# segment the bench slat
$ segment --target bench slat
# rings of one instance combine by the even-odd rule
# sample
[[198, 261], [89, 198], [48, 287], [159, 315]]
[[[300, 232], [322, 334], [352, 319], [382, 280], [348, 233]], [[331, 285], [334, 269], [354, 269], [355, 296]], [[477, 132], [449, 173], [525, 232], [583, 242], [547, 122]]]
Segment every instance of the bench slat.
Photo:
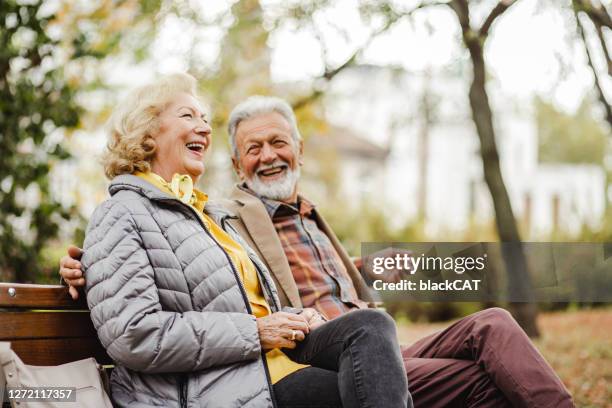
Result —
[[[58, 365], [94, 356], [99, 364], [109, 365], [114, 364], [100, 343], [90, 320], [84, 295], [77, 301], [72, 300], [66, 287], [59, 285], [45, 285], [23, 284], [0, 282], [0, 341], [10, 341], [12, 348], [27, 365]], [[38, 311], [32, 309], [44, 309]]]
[[[28, 284], [6, 283], [1, 282], [0, 285], [0, 308], [27, 308], [50, 309], [79, 309], [86, 310], [87, 308], [85, 297], [82, 293], [77, 302], [73, 301], [68, 292], [68, 288], [60, 285], [40, 285]], [[10, 297], [9, 290], [13, 288], [15, 295]]]
[[97, 339], [90, 338], [80, 338], [75, 338], [33, 339], [23, 340], [11, 340], [11, 347], [17, 354], [21, 358], [24, 363], [32, 365], [58, 365], [90, 357], [94, 357], [99, 364], [114, 364]]
[[14, 339], [53, 338], [57, 337], [61, 338], [68, 337], [91, 337], [96, 338], [96, 333], [87, 311], [68, 311], [64, 312], [58, 311], [45, 312], [17, 311], [8, 311], [4, 312], [0, 312], [0, 341], [8, 341]]

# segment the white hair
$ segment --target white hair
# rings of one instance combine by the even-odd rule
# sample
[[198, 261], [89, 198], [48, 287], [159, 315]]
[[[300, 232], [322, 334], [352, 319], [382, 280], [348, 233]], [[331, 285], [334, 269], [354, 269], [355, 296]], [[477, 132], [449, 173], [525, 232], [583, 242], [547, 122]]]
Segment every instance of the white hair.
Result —
[[[287, 166], [287, 172], [281, 180], [270, 182], [263, 182], [256, 173], [252, 178], [247, 178], [245, 181], [246, 185], [257, 195], [261, 197], [265, 197], [274, 200], [281, 201], [286, 199], [291, 196], [300, 177], [300, 168], [299, 166], [294, 170]], [[269, 168], [285, 164], [279, 160], [269, 165], [263, 165], [259, 168]]]
[[276, 97], [256, 95], [248, 98], [236, 106], [230, 114], [228, 125], [228, 132], [230, 140], [230, 145], [234, 156], [237, 160], [239, 157], [236, 141], [236, 134], [238, 126], [240, 122], [260, 115], [269, 113], [276, 112], [283, 116], [288, 122], [291, 128], [291, 135], [297, 146], [301, 138], [298, 128], [294, 112], [290, 105], [283, 99]]

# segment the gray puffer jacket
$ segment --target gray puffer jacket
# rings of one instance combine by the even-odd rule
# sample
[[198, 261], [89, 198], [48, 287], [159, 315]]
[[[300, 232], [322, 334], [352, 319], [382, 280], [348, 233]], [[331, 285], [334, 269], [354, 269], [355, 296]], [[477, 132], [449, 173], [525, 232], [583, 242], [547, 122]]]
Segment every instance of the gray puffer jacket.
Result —
[[[111, 379], [112, 400], [118, 407], [274, 407], [269, 376], [261, 348], [255, 319], [251, 314], [245, 291], [227, 254], [212, 237], [194, 210], [140, 178], [131, 174], [115, 177], [109, 188], [111, 197], [97, 208], [88, 225], [82, 262], [87, 278], [87, 298], [92, 320], [101, 342], [116, 363]], [[232, 216], [208, 202], [206, 210], [233, 238], [243, 245], [256, 266], [265, 296], [274, 312], [279, 309], [278, 297], [271, 277], [263, 264], [225, 220]]]

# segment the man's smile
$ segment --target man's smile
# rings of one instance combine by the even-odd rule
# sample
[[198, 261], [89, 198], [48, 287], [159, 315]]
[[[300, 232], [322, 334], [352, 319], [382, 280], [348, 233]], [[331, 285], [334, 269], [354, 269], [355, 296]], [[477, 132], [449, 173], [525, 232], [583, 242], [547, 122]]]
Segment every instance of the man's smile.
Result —
[[261, 178], [275, 178], [286, 172], [288, 168], [288, 165], [284, 164], [280, 165], [270, 166], [267, 166], [263, 169], [256, 171], [256, 175]]

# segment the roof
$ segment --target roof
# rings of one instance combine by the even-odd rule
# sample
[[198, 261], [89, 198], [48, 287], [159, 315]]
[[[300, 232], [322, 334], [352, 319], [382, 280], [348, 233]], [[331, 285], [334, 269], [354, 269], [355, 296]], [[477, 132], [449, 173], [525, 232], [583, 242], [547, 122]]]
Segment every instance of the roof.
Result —
[[323, 134], [317, 134], [313, 135], [306, 141], [307, 149], [312, 151], [319, 150], [326, 150], [330, 149], [336, 151], [340, 156], [371, 159], [383, 161], [387, 158], [390, 152], [389, 147], [383, 147], [368, 140], [358, 135], [350, 129], [337, 127], [330, 127], [329, 131]]

